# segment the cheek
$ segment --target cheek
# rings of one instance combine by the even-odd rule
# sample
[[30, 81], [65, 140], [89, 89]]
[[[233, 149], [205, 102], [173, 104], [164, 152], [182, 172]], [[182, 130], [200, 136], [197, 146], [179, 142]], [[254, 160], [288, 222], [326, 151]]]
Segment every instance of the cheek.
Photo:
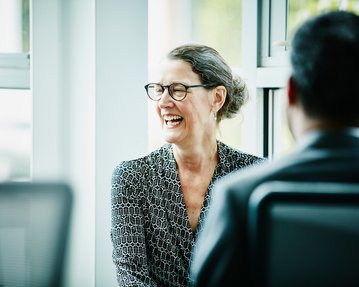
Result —
[[198, 117], [203, 118], [207, 118], [211, 112], [212, 108], [212, 107], [209, 103], [205, 97], [203, 100], [203, 101], [197, 103], [194, 108], [196, 113]]
[[208, 106], [202, 104], [195, 107], [194, 106], [188, 117], [190, 119], [191, 125], [197, 125], [201, 126], [206, 123], [207, 123], [209, 118], [210, 112]]

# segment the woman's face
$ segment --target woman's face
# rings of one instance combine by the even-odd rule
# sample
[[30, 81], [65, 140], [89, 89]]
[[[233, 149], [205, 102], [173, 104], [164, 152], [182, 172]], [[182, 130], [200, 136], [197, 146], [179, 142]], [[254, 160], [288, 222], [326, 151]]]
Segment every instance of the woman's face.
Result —
[[[212, 111], [213, 107], [214, 89], [206, 89], [202, 87], [188, 88], [186, 98], [181, 101], [174, 100], [169, 94], [166, 88], [161, 98], [157, 103], [156, 109], [160, 120], [165, 141], [179, 145], [187, 146], [191, 146], [196, 143], [201, 144], [207, 139], [211, 140], [215, 134], [215, 120]], [[199, 76], [192, 71], [192, 66], [187, 62], [180, 60], [170, 60], [166, 59], [161, 66], [160, 77], [158, 83], [165, 85], [169, 85], [173, 83], [182, 83], [186, 85], [192, 85], [201, 84]]]

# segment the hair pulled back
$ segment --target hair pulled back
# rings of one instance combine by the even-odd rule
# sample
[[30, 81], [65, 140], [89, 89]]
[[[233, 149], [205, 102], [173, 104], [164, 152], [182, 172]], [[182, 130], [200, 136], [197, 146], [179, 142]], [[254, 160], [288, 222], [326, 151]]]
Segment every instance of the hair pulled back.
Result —
[[199, 75], [202, 84], [217, 83], [224, 86], [227, 90], [227, 94], [225, 102], [217, 114], [217, 122], [219, 123], [222, 119], [233, 118], [239, 111], [248, 98], [247, 88], [243, 80], [239, 76], [234, 74], [229, 66], [223, 58], [218, 52], [218, 51], [208, 46], [196, 44], [186, 44], [178, 47], [169, 52], [167, 56], [169, 59], [178, 60], [182, 60], [190, 64], [192, 67], [193, 72]]

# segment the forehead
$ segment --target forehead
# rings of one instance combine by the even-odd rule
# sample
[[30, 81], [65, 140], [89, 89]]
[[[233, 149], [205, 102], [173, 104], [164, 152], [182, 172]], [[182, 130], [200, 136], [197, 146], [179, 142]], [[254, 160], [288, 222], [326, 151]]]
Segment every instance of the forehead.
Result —
[[182, 60], [165, 59], [160, 63], [159, 70], [159, 80], [163, 83], [181, 82], [186, 83], [199, 82], [199, 76], [195, 73], [194, 73], [192, 69], [192, 65]]

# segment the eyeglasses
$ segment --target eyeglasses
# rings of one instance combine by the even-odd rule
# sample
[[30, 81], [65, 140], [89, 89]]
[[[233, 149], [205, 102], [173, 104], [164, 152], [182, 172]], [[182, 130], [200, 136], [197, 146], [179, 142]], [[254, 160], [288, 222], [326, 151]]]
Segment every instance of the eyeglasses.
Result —
[[180, 83], [174, 83], [165, 86], [158, 83], [150, 83], [144, 86], [146, 90], [148, 96], [151, 100], [158, 101], [160, 100], [166, 88], [167, 88], [169, 94], [173, 99], [177, 101], [181, 101], [185, 98], [187, 94], [187, 91], [189, 88], [202, 87], [208, 88], [213, 87], [221, 85], [217, 83], [213, 83], [194, 85], [187, 85]]

